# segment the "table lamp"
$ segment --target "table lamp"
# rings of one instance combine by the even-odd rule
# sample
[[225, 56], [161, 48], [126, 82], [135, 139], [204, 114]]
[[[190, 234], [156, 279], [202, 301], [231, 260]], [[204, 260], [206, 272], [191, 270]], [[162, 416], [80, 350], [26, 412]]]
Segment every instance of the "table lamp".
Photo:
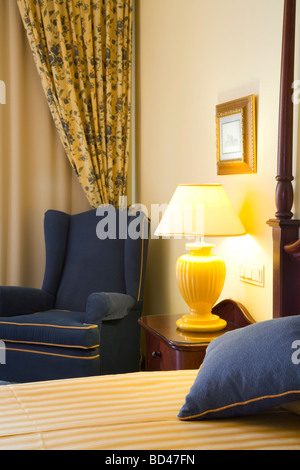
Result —
[[246, 232], [222, 185], [179, 185], [176, 190], [155, 232], [156, 236], [193, 237], [194, 241], [186, 244], [191, 253], [180, 256], [176, 264], [176, 277], [178, 286], [182, 296], [191, 311], [176, 322], [178, 328], [185, 331], [208, 332], [214, 332], [222, 330], [226, 327], [227, 322], [212, 313], [212, 309], [221, 294], [225, 281], [226, 269], [224, 261], [218, 256], [210, 252], [214, 245], [205, 243], [204, 236], [215, 237], [228, 237], [245, 235]]

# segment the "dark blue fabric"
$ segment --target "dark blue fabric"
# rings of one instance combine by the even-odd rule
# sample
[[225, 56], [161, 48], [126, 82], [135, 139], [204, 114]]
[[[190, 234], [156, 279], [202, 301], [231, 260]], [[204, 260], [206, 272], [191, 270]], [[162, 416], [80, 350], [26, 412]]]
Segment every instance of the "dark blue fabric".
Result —
[[14, 286], [0, 286], [0, 317], [4, 316], [21, 315], [49, 309], [53, 308], [55, 300], [55, 297], [47, 292], [39, 289]]
[[[131, 372], [137, 370], [140, 358], [140, 329], [137, 319], [141, 315], [148, 242], [149, 220], [140, 213], [127, 217], [127, 211], [116, 211], [116, 237], [99, 239], [97, 229], [100, 218], [97, 210], [91, 210], [80, 214], [70, 215], [57, 211], [50, 210], [45, 215], [44, 225], [46, 250], [46, 266], [42, 290], [28, 288], [0, 287], [0, 339], [6, 343], [9, 361], [6, 366], [0, 368], [0, 379], [15, 382], [92, 375], [100, 373], [99, 342], [101, 354], [101, 369], [107, 373]], [[140, 232], [145, 238], [130, 239], [130, 224], [140, 225]], [[128, 221], [122, 229], [119, 225], [119, 220]], [[101, 320], [107, 315], [104, 328]]]
[[249, 414], [270, 409], [284, 403], [300, 400], [300, 365], [292, 361], [293, 351], [292, 346], [294, 342], [300, 340], [300, 315], [286, 318], [275, 319], [251, 325], [241, 329], [226, 333], [212, 342], [207, 349], [206, 356], [195, 381], [179, 414], [180, 419], [198, 420], [230, 417]]
[[94, 293], [89, 296], [87, 304], [86, 313], [86, 323], [98, 323], [99, 319], [104, 321], [120, 319], [124, 318], [134, 306], [135, 302], [133, 298], [125, 294], [115, 293]]
[[65, 255], [68, 239], [70, 221], [71, 217], [70, 215], [59, 211], [51, 210], [46, 212], [44, 219], [44, 231], [46, 255], [46, 263], [44, 279], [42, 289], [56, 295], [60, 280], [65, 259]]
[[[85, 312], [76, 312], [53, 310], [47, 311], [29, 315], [23, 315], [6, 318], [0, 318], [1, 339], [5, 342], [12, 342], [27, 343], [43, 345], [58, 345], [64, 347], [92, 349], [99, 346], [100, 342], [100, 332], [97, 324], [89, 324], [85, 323]], [[101, 318], [98, 323], [101, 324]]]
[[126, 293], [138, 301], [142, 301], [143, 299], [146, 265], [148, 245], [148, 239], [150, 227], [150, 222], [143, 212], [137, 212], [137, 215], [129, 216], [128, 219], [129, 231], [132, 224], [139, 224], [137, 232], [139, 231], [142, 236], [136, 239], [130, 236], [126, 240], [124, 265], [125, 273]]
[[69, 230], [67, 247], [62, 275], [57, 293], [55, 309], [67, 309], [81, 311], [85, 310], [88, 296], [94, 292], [116, 292], [125, 293], [124, 252], [124, 240], [113, 239], [99, 240], [96, 233], [97, 219], [95, 209], [84, 213], [71, 216]]
[[115, 320], [109, 320], [103, 321], [100, 336], [101, 351], [100, 358], [100, 368], [101, 374], [117, 374], [129, 372], [137, 372], [140, 368], [140, 327], [138, 321], [142, 314], [142, 310], [133, 308], [126, 316], [121, 319]]
[[100, 375], [100, 353], [99, 348], [91, 349], [80, 349], [33, 345], [24, 343], [6, 343], [6, 364], [0, 364], [1, 380], [20, 383], [25, 382], [52, 380]]

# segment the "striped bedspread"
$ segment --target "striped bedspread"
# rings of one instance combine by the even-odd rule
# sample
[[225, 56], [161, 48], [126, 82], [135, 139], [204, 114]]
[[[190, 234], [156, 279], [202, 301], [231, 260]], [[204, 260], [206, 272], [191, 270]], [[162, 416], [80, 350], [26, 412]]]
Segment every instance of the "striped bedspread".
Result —
[[0, 387], [0, 449], [68, 449], [145, 450], [259, 449], [291, 449], [300, 450], [300, 416], [287, 412], [272, 412], [231, 420], [195, 422], [182, 422], [177, 419], [177, 415], [198, 371], [172, 371], [170, 372], [141, 372], [132, 374], [96, 377], [4, 386]]

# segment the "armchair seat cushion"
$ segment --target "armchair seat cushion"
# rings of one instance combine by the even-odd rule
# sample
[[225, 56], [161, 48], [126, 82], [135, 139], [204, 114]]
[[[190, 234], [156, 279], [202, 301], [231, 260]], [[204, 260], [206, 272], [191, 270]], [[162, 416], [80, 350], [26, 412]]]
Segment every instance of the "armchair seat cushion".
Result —
[[80, 312], [57, 310], [47, 310], [49, 311], [39, 312], [34, 314], [22, 315], [11, 317], [4, 317], [0, 318], [1, 335], [0, 339], [6, 343], [19, 343], [52, 346], [58, 346], [68, 348], [92, 349], [99, 347], [100, 341], [100, 333], [98, 325], [84, 323], [85, 321], [85, 312]]

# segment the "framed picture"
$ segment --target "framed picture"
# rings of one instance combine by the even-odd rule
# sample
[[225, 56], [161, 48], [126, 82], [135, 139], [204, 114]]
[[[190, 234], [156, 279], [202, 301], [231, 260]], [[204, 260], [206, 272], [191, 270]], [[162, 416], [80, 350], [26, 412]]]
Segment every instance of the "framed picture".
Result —
[[217, 140], [217, 171], [218, 175], [238, 174], [249, 173], [256, 173], [257, 169], [256, 156], [256, 127], [255, 104], [255, 95], [251, 95], [246, 97], [216, 106]]

